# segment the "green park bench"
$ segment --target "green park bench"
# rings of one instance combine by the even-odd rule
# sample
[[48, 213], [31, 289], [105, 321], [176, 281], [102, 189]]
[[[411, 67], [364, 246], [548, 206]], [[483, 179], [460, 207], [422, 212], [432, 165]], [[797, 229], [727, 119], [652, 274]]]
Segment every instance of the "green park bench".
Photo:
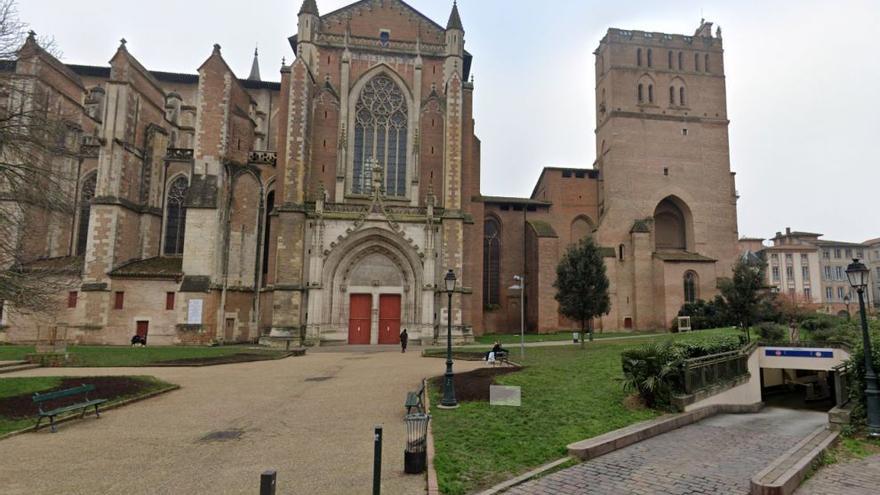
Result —
[[419, 412], [424, 412], [423, 397], [425, 390], [425, 383], [423, 379], [418, 390], [414, 392], [408, 392], [404, 406], [407, 410], [407, 414], [410, 414], [412, 409], [415, 408]]
[[[102, 403], [107, 402], [107, 399], [99, 399], [89, 400], [88, 393], [95, 390], [95, 385], [81, 385], [81, 386], [58, 391], [43, 393], [35, 393], [32, 401], [38, 405], [39, 412], [35, 430], [39, 429], [40, 423], [44, 417], [49, 417], [50, 421], [51, 431], [56, 433], [55, 417], [61, 414], [65, 413], [82, 409], [81, 417], [84, 417], [89, 407], [94, 407], [95, 411], [96, 417], [100, 417], [98, 407]], [[69, 397], [81, 396], [83, 399], [78, 402], [48, 410], [44, 410], [44, 406], [47, 406], [50, 402]]]

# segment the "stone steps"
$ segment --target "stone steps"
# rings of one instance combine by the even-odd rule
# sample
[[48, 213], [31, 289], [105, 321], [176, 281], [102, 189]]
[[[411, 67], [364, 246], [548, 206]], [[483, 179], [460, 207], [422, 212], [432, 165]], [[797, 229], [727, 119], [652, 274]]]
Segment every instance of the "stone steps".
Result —
[[41, 366], [38, 364], [33, 364], [26, 361], [5, 361], [0, 363], [0, 374], [39, 368]]
[[829, 430], [825, 425], [814, 431], [801, 441], [752, 478], [750, 484], [750, 495], [790, 495], [796, 490], [805, 477], [808, 471], [820, 454], [836, 442], [840, 432]]

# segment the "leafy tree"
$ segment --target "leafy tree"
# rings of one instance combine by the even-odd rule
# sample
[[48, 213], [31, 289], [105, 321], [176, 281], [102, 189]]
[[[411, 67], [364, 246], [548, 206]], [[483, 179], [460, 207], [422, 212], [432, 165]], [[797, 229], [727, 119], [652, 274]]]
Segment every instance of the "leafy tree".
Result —
[[720, 281], [720, 289], [731, 316], [740, 323], [748, 339], [750, 326], [757, 320], [758, 316], [768, 297], [769, 291], [764, 281], [765, 277], [766, 263], [762, 260], [741, 259], [734, 265], [732, 278]]
[[[600, 250], [591, 238], [586, 238], [568, 249], [557, 266], [557, 277], [553, 286], [557, 290], [555, 298], [559, 304], [559, 312], [568, 318], [580, 322], [582, 337], [591, 319], [608, 313], [610, 309], [609, 288], [609, 281], [606, 274], [606, 268]], [[589, 337], [592, 342], [592, 324], [589, 324]], [[585, 340], [581, 337], [581, 346]]]

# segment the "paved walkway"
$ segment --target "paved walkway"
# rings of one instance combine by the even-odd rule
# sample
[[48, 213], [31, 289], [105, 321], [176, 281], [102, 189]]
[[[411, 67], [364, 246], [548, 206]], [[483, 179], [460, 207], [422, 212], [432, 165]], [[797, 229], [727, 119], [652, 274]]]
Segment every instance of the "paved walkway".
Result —
[[744, 494], [749, 492], [749, 478], [762, 469], [809, 433], [827, 421], [826, 414], [820, 413], [768, 408], [759, 413], [739, 415], [720, 415], [647, 440], [514, 488], [505, 493], [523, 495], [624, 494]]
[[[443, 374], [444, 360], [420, 358], [417, 352], [342, 352], [319, 352], [282, 360], [197, 368], [100, 368], [38, 369], [5, 376], [98, 375], [149, 374], [180, 385], [182, 389], [105, 413], [98, 421], [94, 417], [60, 425], [57, 435], [44, 430], [0, 440], [0, 490], [3, 494], [82, 493], [167, 494], [192, 493], [257, 493], [261, 471], [277, 468], [279, 494], [370, 494], [372, 477], [373, 425], [384, 423], [383, 494], [424, 494], [425, 478], [403, 474], [403, 402], [407, 391], [415, 388], [422, 376]], [[472, 370], [481, 363], [456, 362], [456, 371]]]
[[796, 491], [796, 495], [873, 495], [880, 492], [880, 455], [874, 455], [858, 461], [841, 463], [825, 467], [808, 480]]

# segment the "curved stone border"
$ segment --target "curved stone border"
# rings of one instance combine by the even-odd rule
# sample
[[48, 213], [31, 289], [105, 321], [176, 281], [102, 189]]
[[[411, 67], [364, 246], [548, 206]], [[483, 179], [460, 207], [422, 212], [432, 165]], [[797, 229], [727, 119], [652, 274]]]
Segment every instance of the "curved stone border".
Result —
[[194, 367], [220, 366], [255, 362], [281, 360], [290, 357], [300, 357], [306, 354], [306, 348], [300, 348], [288, 351], [276, 357], [257, 358], [238, 361], [213, 363], [209, 362], [205, 363], [200, 363], [196, 362], [183, 364], [164, 364], [160, 361], [141, 365], [129, 366], [111, 366], [114, 367]]
[[[143, 395], [134, 397], [117, 402], [112, 402], [101, 408], [100, 412], [104, 412], [137, 402], [158, 396], [180, 388], [180, 386], [172, 383], [170, 386], [157, 390], [148, 393]], [[35, 432], [34, 425], [30, 427], [15, 431], [0, 436], [0, 441], [18, 435], [30, 432]], [[55, 419], [55, 424], [57, 425], [77, 419], [83, 419], [78, 412], [71, 415]], [[87, 412], [85, 416], [88, 417], [94, 414], [93, 412]]]
[[[426, 487], [427, 495], [440, 495], [437, 473], [434, 463], [435, 451], [432, 422], [429, 420], [427, 435], [427, 464]], [[428, 386], [428, 379], [423, 377], [425, 413], [430, 414], [430, 392]]]
[[753, 477], [750, 482], [750, 495], [789, 495], [794, 493], [806, 476], [809, 470], [823, 452], [832, 446], [838, 439], [840, 432], [829, 430], [826, 425], [817, 429]]

